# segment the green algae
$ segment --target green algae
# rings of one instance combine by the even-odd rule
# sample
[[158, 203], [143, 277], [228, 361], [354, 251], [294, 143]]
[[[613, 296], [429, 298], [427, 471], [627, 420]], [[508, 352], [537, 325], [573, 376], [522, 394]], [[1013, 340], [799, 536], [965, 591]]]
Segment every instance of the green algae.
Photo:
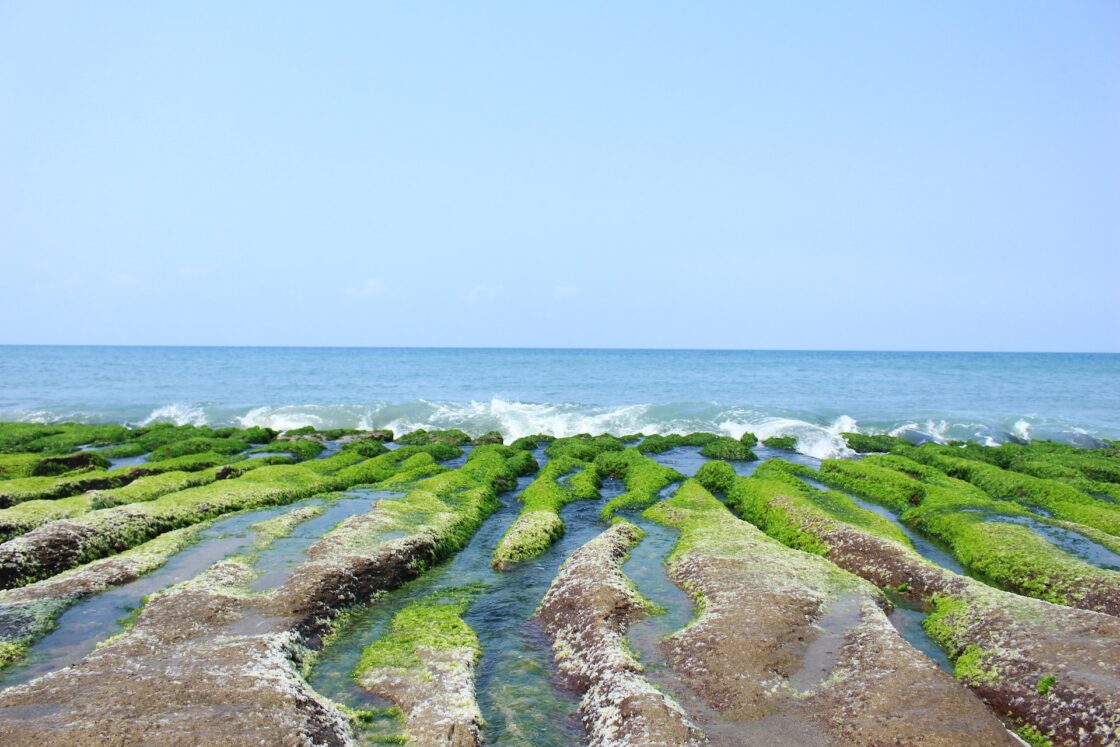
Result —
[[1060, 481], [1011, 471], [976, 459], [969, 459], [947, 455], [944, 447], [924, 446], [898, 451], [902, 455], [938, 469], [948, 475], [971, 483], [993, 498], [1013, 501], [1028, 508], [1042, 508], [1056, 518], [1076, 522], [1120, 537], [1120, 507], [1096, 499], [1073, 486]]
[[227, 456], [240, 453], [251, 447], [249, 442], [233, 438], [218, 438], [196, 437], [173, 442], [153, 450], [148, 460], [153, 462], [195, 454], [208, 453], [213, 453]]
[[152, 500], [166, 494], [224, 479], [229, 479], [269, 464], [267, 459], [246, 461], [196, 472], [173, 471], [142, 477], [122, 487], [105, 490], [96, 490], [65, 498], [28, 500], [0, 510], [0, 542], [13, 538], [51, 521], [75, 517], [93, 510]]
[[[252, 449], [249, 453], [253, 454], [268, 453], [285, 453], [290, 454], [298, 460], [303, 461], [315, 458], [327, 448], [318, 440], [310, 438], [299, 438], [297, 439], [288, 439], [275, 441]], [[382, 445], [382, 450], [376, 453], [384, 453], [385, 449]]]
[[920, 502], [926, 495], [926, 487], [911, 474], [897, 471], [880, 462], [874, 462], [870, 458], [860, 461], [826, 459], [820, 466], [818, 479], [831, 486], [846, 490], [899, 513], [903, 513]]
[[370, 438], [366, 438], [352, 441], [343, 445], [340, 450], [343, 452], [353, 453], [365, 458], [371, 458], [385, 453], [389, 451], [382, 441]]
[[0, 482], [0, 507], [7, 507], [24, 501], [63, 498], [94, 489], [110, 489], [123, 486], [141, 477], [171, 471], [192, 471], [201, 470], [231, 462], [235, 457], [207, 452], [199, 454], [194, 454], [110, 470], [93, 469], [56, 477], [30, 477], [13, 479]]
[[587, 434], [578, 435], [554, 440], [546, 447], [545, 454], [551, 459], [557, 459], [565, 457], [588, 462], [593, 461], [602, 453], [614, 451], [620, 451], [626, 447], [619, 438], [609, 435], [591, 436]]
[[43, 456], [35, 454], [0, 454], [0, 480], [7, 480], [15, 478], [33, 477], [35, 468], [42, 460]]
[[110, 468], [111, 463], [102, 453], [95, 451], [82, 451], [67, 455], [45, 456], [41, 454], [0, 454], [0, 480], [5, 480], [34, 477], [54, 477], [83, 472], [89, 470]]
[[[565, 525], [559, 514], [560, 509], [570, 501], [597, 497], [597, 471], [592, 464], [569, 457], [561, 457], [549, 461], [534, 481], [521, 492], [522, 509], [517, 519], [512, 523], [496, 546], [492, 556], [492, 566], [496, 569], [505, 569], [514, 564], [540, 555], [565, 532]], [[580, 475], [594, 475], [596, 482], [580, 481], [575, 488], [561, 484], [561, 478], [573, 472], [572, 479]]]
[[516, 439], [509, 445], [516, 450], [532, 451], [539, 447], [540, 444], [546, 444], [551, 443], [556, 440], [553, 436], [541, 434], [534, 434], [536, 435], [523, 436]]
[[1042, 732], [1037, 728], [1030, 724], [1025, 724], [1016, 729], [1015, 733], [1031, 747], [1053, 747], [1053, 742]]
[[[162, 533], [239, 510], [288, 503], [310, 495], [389, 480], [406, 462], [412, 469], [421, 468], [428, 473], [440, 469], [430, 454], [423, 452], [423, 447], [402, 449], [340, 469], [329, 475], [298, 465], [270, 465], [255, 469], [234, 479], [223, 480], [164, 495], [150, 501], [91, 511], [68, 520], [68, 531], [75, 535], [75, 543], [64, 552], [46, 556], [31, 534], [9, 541], [0, 552], [0, 583], [6, 588], [24, 585], [70, 567], [133, 547]], [[337, 455], [343, 461], [346, 455]]]
[[768, 535], [785, 545], [815, 554], [827, 556], [830, 548], [820, 533], [827, 530], [830, 521], [839, 522], [911, 548], [911, 542], [900, 529], [884, 517], [859, 506], [846, 495], [833, 491], [819, 491], [807, 485], [797, 477], [801, 474], [817, 475], [812, 469], [779, 460], [764, 461], [751, 477], [739, 477], [730, 465], [724, 462], [710, 462], [698, 472], [696, 479], [709, 490], [723, 495], [728, 506], [737, 516], [756, 525]]
[[609, 521], [618, 511], [631, 510], [640, 511], [655, 503], [660, 497], [659, 492], [671, 484], [681, 480], [683, 476], [674, 469], [667, 467], [644, 455], [636, 449], [629, 448], [619, 451], [610, 451], [600, 454], [594, 462], [600, 477], [611, 477], [621, 479], [625, 483], [626, 491], [606, 503], [600, 511], [600, 517], [605, 521]]
[[396, 438], [398, 444], [420, 446], [439, 443], [460, 446], [471, 442], [471, 437], [463, 431], [456, 429], [434, 430], [428, 431], [421, 428]]
[[958, 596], [935, 594], [930, 601], [930, 611], [922, 625], [927, 634], [946, 651], [954, 666], [954, 677], [971, 686], [995, 682], [1000, 678], [1000, 672], [997, 664], [998, 652], [988, 651], [971, 642], [970, 627], [974, 612], [971, 601]]
[[0, 671], [13, 664], [23, 659], [27, 652], [29, 644], [22, 642], [4, 641], [0, 641]]
[[421, 650], [442, 651], [461, 649], [469, 650], [476, 662], [481, 653], [478, 636], [462, 617], [482, 589], [476, 585], [444, 588], [400, 610], [391, 620], [388, 633], [364, 649], [353, 674], [356, 680], [374, 669], [414, 669], [423, 665], [420, 655]]
[[[432, 547], [426, 563], [434, 563], [463, 546], [484, 518], [499, 507], [498, 493], [513, 488], [519, 476], [532, 473], [537, 467], [535, 459], [527, 451], [515, 454], [528, 456], [528, 461], [518, 456], [505, 457], [510, 450], [502, 446], [479, 446], [471, 453], [463, 466], [455, 470], [444, 470], [414, 483], [401, 498], [383, 498], [376, 509], [380, 519], [377, 531], [356, 533], [348, 531], [345, 523], [333, 532], [333, 545], [341, 549], [354, 541], [356, 549], [372, 547], [387, 537], [396, 537], [405, 534], [425, 534], [432, 537]], [[386, 481], [377, 486], [383, 489], [392, 482]], [[398, 454], [399, 450], [377, 460]]]
[[[492, 565], [495, 569], [505, 570], [520, 562], [539, 556], [565, 533], [565, 525], [559, 514], [561, 508], [572, 501], [598, 498], [601, 480], [606, 476], [623, 476], [612, 471], [610, 460], [627, 453], [645, 459], [633, 449], [623, 450], [622, 441], [612, 436], [591, 437], [581, 435], [552, 440], [545, 451], [551, 459], [539, 476], [520, 494], [523, 506], [518, 518], [511, 524], [493, 552]], [[513, 453], [529, 454], [513, 447], [509, 447]]]
[[54, 454], [68, 453], [86, 445], [100, 446], [124, 442], [130, 434], [129, 428], [119, 425], [93, 425], [73, 423], [64, 423], [48, 425], [29, 423], [0, 423], [0, 452], [40, 452]]
[[762, 442], [764, 446], [775, 449], [792, 451], [796, 449], [797, 442], [797, 438], [794, 436], [781, 435], [768, 438]]
[[94, 491], [88, 496], [91, 509], [102, 509], [132, 503], [148, 501], [167, 494], [210, 483], [219, 479], [219, 467], [196, 472], [172, 471], [140, 478], [122, 487], [103, 491]]
[[712, 433], [697, 432], [689, 434], [656, 434], [648, 436], [635, 447], [643, 454], [662, 453], [670, 449], [687, 446], [696, 447], [702, 447], [720, 438]]
[[[946, 545], [958, 561], [1002, 588], [1055, 603], [1104, 610], [1109, 603], [1095, 600], [1099, 591], [1120, 588], [1120, 573], [1099, 568], [1071, 555], [1025, 526], [989, 520], [993, 516], [1025, 517], [1062, 525], [1034, 514], [1015, 502], [995, 499], [976, 484], [954, 477], [927, 463], [917, 462], [908, 457], [921, 449], [906, 448], [889, 455], [868, 457], [862, 461], [825, 460], [816, 478], [829, 485], [836, 486], [893, 510], [904, 524]], [[977, 461], [959, 460], [986, 469], [1000, 469]]]
[[889, 452], [893, 449], [900, 446], [908, 446], [909, 442], [902, 438], [881, 434], [864, 434], [849, 432], [840, 433], [850, 449], [858, 453], [880, 453]]
[[741, 441], [724, 436], [720, 436], [704, 445], [700, 451], [700, 455], [710, 459], [716, 459], [726, 461], [751, 461], [759, 459], [754, 452]]

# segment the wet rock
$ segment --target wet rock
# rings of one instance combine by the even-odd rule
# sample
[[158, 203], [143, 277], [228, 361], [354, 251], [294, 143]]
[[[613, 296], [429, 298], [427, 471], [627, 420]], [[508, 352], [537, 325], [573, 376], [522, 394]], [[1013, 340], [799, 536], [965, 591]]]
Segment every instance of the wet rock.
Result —
[[405, 712], [408, 735], [416, 744], [437, 747], [477, 747], [482, 744], [482, 717], [474, 695], [474, 652], [464, 649], [442, 651], [420, 650], [421, 664], [416, 670], [375, 670], [364, 675], [359, 682], [360, 686], [393, 702]]
[[576, 551], [561, 568], [537, 614], [554, 640], [554, 656], [561, 673], [584, 694], [579, 708], [593, 747], [621, 745], [706, 745], [703, 735], [680, 706], [649, 683], [641, 674], [641, 666], [628, 652], [624, 635], [631, 622], [649, 613], [648, 605], [620, 569], [627, 552], [641, 537], [640, 529], [622, 521]]
[[[1120, 620], [1111, 615], [1059, 605], [994, 589], [974, 579], [959, 576], [924, 559], [909, 548], [823, 515], [799, 508], [792, 499], [776, 496], [768, 502], [801, 531], [824, 542], [828, 560], [880, 587], [898, 589], [914, 604], [935, 611], [934, 636], [958, 663], [958, 674], [991, 709], [1014, 725], [1031, 724], [1058, 744], [1111, 744], [1120, 739]], [[1058, 677], [1063, 686], [1039, 693], [1038, 682], [1050, 674]], [[962, 654], [977, 662], [968, 670], [959, 665]]]
[[235, 563], [223, 563], [195, 581], [152, 599], [130, 631], [100, 647], [75, 666], [49, 674], [0, 694], [0, 744], [18, 746], [113, 744], [314, 745], [351, 745], [345, 720], [337, 710], [313, 693], [294, 668], [291, 649], [296, 642], [292, 633], [271, 631], [260, 635], [227, 635], [224, 626], [246, 614], [245, 600], [227, 589], [248, 580], [248, 569]]
[[[717, 731], [735, 736], [727, 743], [788, 742], [783, 733], [794, 727], [802, 731], [794, 743], [860, 745], [903, 744], [1016, 744], [1001, 723], [969, 692], [899, 637], [882, 612], [883, 599], [876, 589], [818, 557], [784, 547], [733, 515], [695, 481], [688, 481], [675, 496], [650, 510], [650, 517], [681, 529], [681, 538], [669, 561], [670, 578], [702, 600], [700, 618], [665, 641], [665, 651], [676, 676], [718, 714]], [[713, 731], [703, 719], [700, 724], [711, 736]]]
[[[459, 547], [498, 504], [494, 484], [511, 469], [499, 452], [484, 452], [460, 471], [441, 473], [418, 484], [405, 498], [380, 501], [370, 513], [346, 520], [309, 548], [307, 560], [273, 593], [257, 594], [247, 588], [253, 574], [242, 562], [223, 561], [199, 577], [152, 597], [129, 630], [106, 643], [75, 665], [0, 692], [0, 745], [172, 744], [241, 745], [352, 745], [348, 722], [330, 702], [317, 695], [299, 675], [301, 652], [319, 647], [333, 617], [349, 605], [368, 602], [375, 593], [399, 586]], [[410, 528], [407, 536], [385, 541], [383, 533]]]
[[388, 632], [364, 650], [355, 675], [358, 686], [392, 702], [404, 712], [408, 736], [416, 743], [436, 747], [477, 747], [481, 745], [483, 720], [474, 689], [475, 666], [480, 653], [479, 638], [462, 617], [478, 593], [477, 587], [449, 587], [408, 605], [394, 616]]

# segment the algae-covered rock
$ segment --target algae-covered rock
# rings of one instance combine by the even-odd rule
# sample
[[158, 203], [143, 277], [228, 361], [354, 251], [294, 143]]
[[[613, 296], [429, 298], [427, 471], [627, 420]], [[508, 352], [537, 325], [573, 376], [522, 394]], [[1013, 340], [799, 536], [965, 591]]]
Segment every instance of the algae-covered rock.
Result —
[[679, 704], [642, 677], [642, 667], [630, 653], [624, 637], [629, 624], [653, 611], [620, 568], [629, 548], [641, 540], [641, 530], [624, 520], [581, 547], [565, 562], [543, 600], [537, 614], [552, 637], [555, 662], [566, 680], [582, 693], [580, 712], [592, 747], [650, 744], [669, 747], [707, 744], [707, 740]]
[[704, 445], [699, 453], [706, 458], [728, 461], [752, 461], [758, 458], [742, 441], [723, 436], [716, 439]]
[[478, 637], [462, 618], [478, 589], [468, 587], [454, 587], [444, 589], [408, 606], [395, 615], [386, 634], [365, 649], [354, 673], [358, 686], [393, 703], [403, 711], [409, 737], [418, 744], [452, 747], [474, 747], [482, 743], [482, 716], [474, 694], [474, 672], [480, 653]]
[[670, 498], [647, 510], [645, 516], [681, 530], [679, 539], [668, 559], [670, 578], [699, 600], [699, 619], [666, 639], [664, 647], [674, 673], [718, 715], [718, 726], [750, 742], [792, 740], [799, 744], [909, 744], [958, 745], [976, 741], [988, 744], [1016, 744], [1000, 723], [980, 702], [961, 689], [950, 676], [899, 638], [882, 611], [883, 600], [876, 589], [819, 557], [789, 549], [734, 516], [696, 480], [689, 480]]
[[771, 448], [791, 451], [796, 450], [797, 442], [797, 438], [794, 436], [781, 435], [771, 437], [762, 441], [763, 445]]
[[840, 434], [845, 440], [849, 448], [858, 453], [877, 453], [888, 452], [897, 446], [910, 445], [905, 440], [897, 437], [881, 434], [864, 434], [849, 432], [845, 432]]

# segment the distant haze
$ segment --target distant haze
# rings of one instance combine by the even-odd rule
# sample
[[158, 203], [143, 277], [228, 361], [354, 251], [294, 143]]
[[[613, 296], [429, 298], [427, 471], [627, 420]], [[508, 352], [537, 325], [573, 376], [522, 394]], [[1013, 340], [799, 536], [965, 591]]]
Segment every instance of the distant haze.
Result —
[[89, 3], [36, 1], [0, 3], [0, 343], [618, 347], [1120, 351], [1120, 2], [702, 3], [272, 3]]

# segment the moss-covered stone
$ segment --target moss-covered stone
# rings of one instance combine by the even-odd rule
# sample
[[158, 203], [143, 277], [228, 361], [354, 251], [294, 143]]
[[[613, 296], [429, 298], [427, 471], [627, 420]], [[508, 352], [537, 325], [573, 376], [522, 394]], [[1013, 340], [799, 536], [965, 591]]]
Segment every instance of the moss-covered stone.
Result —
[[625, 446], [617, 437], [607, 434], [593, 437], [587, 434], [581, 434], [575, 436], [556, 439], [547, 446], [545, 453], [551, 459], [556, 459], [564, 457], [586, 461], [592, 461], [601, 453], [613, 451], [621, 451]]
[[480, 652], [478, 636], [462, 618], [478, 590], [474, 587], [454, 587], [441, 590], [404, 608], [393, 617], [387, 633], [364, 650], [354, 674], [357, 685], [397, 704], [403, 711], [410, 740], [422, 744], [442, 744], [474, 747], [481, 744], [482, 717], [474, 696], [473, 674]]
[[500, 444], [504, 443], [503, 435], [500, 432], [492, 430], [472, 439], [471, 443], [475, 445]]
[[683, 475], [672, 468], [662, 465], [632, 447], [621, 451], [610, 451], [600, 454], [594, 462], [600, 477], [611, 477], [623, 480], [626, 486], [626, 492], [608, 501], [600, 511], [600, 517], [606, 522], [619, 511], [634, 510], [642, 510], [656, 502], [660, 497], [660, 491], [673, 483], [683, 479]]
[[109, 470], [93, 469], [68, 474], [58, 477], [29, 477], [0, 481], [0, 508], [31, 500], [64, 498], [91, 490], [106, 490], [123, 486], [141, 477], [172, 471], [197, 471], [228, 463], [236, 458], [212, 453], [186, 455], [155, 462]]
[[897, 452], [911, 459], [936, 468], [949, 476], [964, 480], [978, 487], [993, 498], [1016, 502], [1026, 507], [1042, 508], [1056, 518], [1079, 523], [1120, 537], [1120, 506], [1101, 501], [1062, 481], [1038, 477], [1009, 470], [975, 459], [969, 459], [949, 455], [946, 448], [933, 445], [900, 450]]
[[768, 438], [763, 441], [763, 445], [771, 448], [792, 451], [796, 449], [797, 441], [795, 436], [782, 435]]
[[[512, 523], [495, 548], [491, 561], [494, 568], [504, 570], [515, 564], [540, 555], [565, 532], [565, 525], [559, 515], [560, 508], [574, 500], [592, 498], [598, 495], [596, 470], [593, 464], [569, 457], [560, 457], [547, 463], [537, 477], [521, 494], [522, 508], [516, 520]], [[574, 487], [569, 483], [573, 478], [589, 473], [593, 479], [589, 481], [579, 481]], [[560, 482], [567, 476], [568, 484]]]
[[439, 469], [431, 456], [418, 448], [400, 450], [327, 474], [324, 469], [334, 459], [346, 460], [347, 455], [340, 455], [316, 462], [316, 470], [299, 465], [263, 466], [233, 479], [222, 480], [164, 495], [150, 501], [91, 511], [72, 518], [51, 522], [0, 545], [0, 587], [9, 588], [22, 585], [89, 561], [132, 547], [170, 530], [188, 526], [235, 510], [287, 503], [315, 493], [346, 489], [355, 485], [379, 482], [392, 476], [413, 458], [412, 468]]
[[393, 617], [387, 633], [364, 649], [353, 674], [359, 680], [371, 670], [381, 668], [410, 669], [420, 666], [422, 649], [441, 651], [453, 649], [465, 649], [470, 651], [476, 661], [481, 652], [478, 636], [462, 618], [480, 589], [476, 587], [448, 587], [405, 607]]
[[720, 438], [716, 434], [700, 432], [686, 434], [656, 434], [648, 436], [637, 445], [637, 450], [644, 454], [657, 453], [662, 453], [670, 449], [689, 446], [694, 447], [702, 447]]
[[428, 431], [421, 428], [398, 437], [396, 442], [403, 445], [424, 445], [440, 443], [458, 446], [470, 443], [472, 438], [463, 431], [456, 429], [436, 430]]
[[[253, 449], [248, 453], [259, 454], [283, 453], [292, 455], [297, 460], [302, 461], [314, 458], [325, 450], [324, 444], [315, 438], [295, 438], [291, 439], [280, 440]], [[383, 447], [378, 453], [385, 453]]]
[[[958, 561], [1003, 587], [1050, 602], [1116, 614], [1120, 613], [1120, 573], [1099, 568], [1072, 556], [1021, 524], [990, 520], [1001, 516], [1049, 522], [1011, 501], [996, 500], [977, 485], [948, 475], [936, 467], [897, 454], [872, 456], [860, 461], [828, 460], [822, 463], [817, 479], [861, 496], [894, 510], [902, 522], [948, 546]], [[985, 469], [1000, 469], [968, 460], [958, 460]], [[909, 455], [922, 449], [901, 450]]]
[[700, 452], [702, 456], [711, 459], [717, 459], [725, 461], [752, 461], [758, 458], [748, 447], [738, 440], [721, 436], [704, 445]]
[[849, 432], [845, 432], [840, 434], [845, 440], [849, 448], [858, 453], [876, 453], [889, 452], [895, 447], [910, 445], [904, 439], [883, 434], [864, 434]]

